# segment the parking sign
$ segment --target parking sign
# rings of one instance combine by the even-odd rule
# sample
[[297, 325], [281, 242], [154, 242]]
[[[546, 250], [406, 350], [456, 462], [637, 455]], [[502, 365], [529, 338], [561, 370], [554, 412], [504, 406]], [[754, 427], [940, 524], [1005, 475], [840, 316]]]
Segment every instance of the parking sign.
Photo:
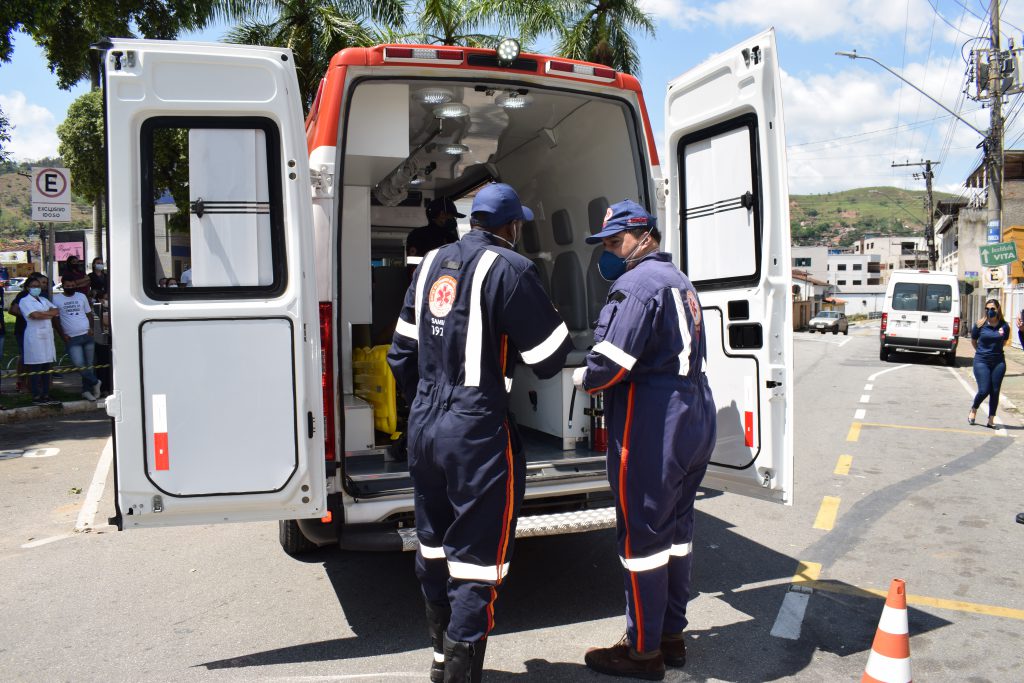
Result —
[[32, 220], [52, 222], [70, 222], [71, 218], [70, 212], [71, 202], [70, 172], [67, 168], [47, 167], [33, 167], [31, 188]]

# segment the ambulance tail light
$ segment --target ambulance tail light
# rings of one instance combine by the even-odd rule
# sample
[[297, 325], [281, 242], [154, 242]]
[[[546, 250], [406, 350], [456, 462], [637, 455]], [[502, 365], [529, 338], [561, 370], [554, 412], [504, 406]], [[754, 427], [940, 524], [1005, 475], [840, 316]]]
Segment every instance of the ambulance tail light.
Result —
[[953, 323], [953, 327], [952, 334], [954, 341], [956, 340], [959, 335], [960, 325], [960, 317], [955, 317]]
[[887, 322], [888, 314], [883, 312], [881, 320], [881, 333], [884, 334], [887, 328]]
[[319, 302], [320, 339], [321, 343], [322, 369], [322, 400], [324, 416], [324, 427], [325, 461], [336, 461], [336, 441], [334, 400], [335, 390], [334, 382], [333, 323], [333, 308], [331, 302]]
[[555, 60], [548, 60], [545, 67], [546, 73], [550, 75], [569, 76], [597, 81], [608, 82], [615, 80], [617, 73], [614, 69], [596, 66], [578, 64]]
[[420, 63], [455, 65], [464, 63], [464, 51], [460, 49], [447, 49], [400, 47], [385, 47], [383, 61], [391, 63]]

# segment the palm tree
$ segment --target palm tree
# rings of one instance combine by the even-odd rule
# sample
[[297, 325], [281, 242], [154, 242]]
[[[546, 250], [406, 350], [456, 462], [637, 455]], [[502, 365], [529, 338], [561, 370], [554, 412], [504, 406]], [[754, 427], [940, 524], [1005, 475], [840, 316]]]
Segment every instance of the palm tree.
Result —
[[481, 46], [495, 47], [500, 41], [502, 36], [478, 32], [481, 27], [497, 23], [505, 13], [505, 6], [514, 6], [519, 3], [500, 0], [423, 0], [417, 19], [418, 34], [413, 35], [414, 39], [426, 44]]
[[524, 39], [529, 40], [550, 32], [557, 35], [555, 52], [561, 56], [605, 65], [625, 73], [640, 75], [639, 55], [631, 31], [639, 31], [648, 36], [655, 35], [655, 25], [651, 16], [643, 11], [635, 0], [522, 0], [507, 4], [501, 15], [506, 25], [518, 26]]
[[302, 100], [307, 111], [313, 102], [320, 81], [335, 53], [348, 47], [374, 45], [398, 37], [393, 32], [404, 23], [404, 1], [395, 0], [221, 0], [215, 13], [221, 18], [240, 20], [224, 37], [225, 42], [290, 48], [293, 52]]

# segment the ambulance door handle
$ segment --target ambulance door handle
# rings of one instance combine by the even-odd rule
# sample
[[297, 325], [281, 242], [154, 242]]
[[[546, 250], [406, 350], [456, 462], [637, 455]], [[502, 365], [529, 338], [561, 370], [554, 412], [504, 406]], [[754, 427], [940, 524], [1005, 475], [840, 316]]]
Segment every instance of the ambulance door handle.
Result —
[[926, 315], [922, 315], [922, 319], [921, 317], [922, 322], [928, 322], [928, 316]]
[[308, 438], [312, 439], [314, 435], [315, 431], [315, 427], [314, 418], [311, 411], [307, 413], [307, 428]]

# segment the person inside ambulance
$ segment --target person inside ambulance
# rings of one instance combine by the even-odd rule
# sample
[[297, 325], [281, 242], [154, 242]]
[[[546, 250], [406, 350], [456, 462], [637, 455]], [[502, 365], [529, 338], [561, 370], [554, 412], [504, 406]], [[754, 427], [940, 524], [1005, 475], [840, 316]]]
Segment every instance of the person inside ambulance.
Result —
[[[422, 258], [429, 251], [458, 240], [457, 223], [456, 218], [464, 218], [464, 214], [458, 213], [453, 201], [447, 198], [436, 198], [427, 203], [426, 207], [427, 225], [415, 229], [408, 234], [406, 242], [406, 250], [407, 256]], [[417, 262], [414, 258], [410, 263]]]
[[666, 665], [685, 665], [684, 631], [690, 586], [695, 495], [706, 471], [716, 439], [716, 410], [706, 374], [706, 344], [699, 298], [689, 279], [674, 265], [670, 254], [659, 251], [660, 236], [655, 219], [639, 204], [627, 199], [608, 208], [601, 230], [585, 240], [590, 244], [605, 243], [599, 266], [602, 275], [613, 282], [595, 329], [595, 344], [588, 354], [585, 366], [574, 371], [574, 384], [590, 393], [603, 392], [608, 435], [608, 476], [616, 500], [618, 553], [623, 566], [626, 601], [626, 633], [616, 646], [589, 649], [584, 658], [589, 668], [608, 675], [662, 680]]
[[509, 569], [519, 509], [525, 486], [525, 459], [507, 414], [508, 396], [517, 355], [542, 379], [559, 373], [572, 346], [567, 327], [546, 295], [533, 262], [513, 251], [524, 221], [532, 220], [532, 212], [521, 204], [516, 191], [508, 184], [492, 183], [479, 190], [472, 207], [472, 229], [462, 240], [425, 253], [407, 293], [387, 360], [410, 407], [408, 426], [408, 460], [415, 491], [415, 515], [419, 548], [415, 567], [425, 597], [428, 626], [434, 649], [431, 681], [480, 681], [488, 634], [494, 626], [494, 602]]

